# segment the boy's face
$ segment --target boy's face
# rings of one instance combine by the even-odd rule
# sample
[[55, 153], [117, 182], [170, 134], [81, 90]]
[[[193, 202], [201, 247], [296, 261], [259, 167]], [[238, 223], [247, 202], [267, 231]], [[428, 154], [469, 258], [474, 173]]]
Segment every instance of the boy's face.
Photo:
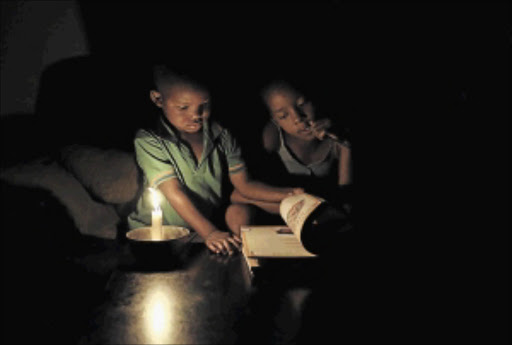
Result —
[[150, 94], [151, 100], [161, 109], [168, 120], [179, 132], [186, 133], [196, 133], [202, 130], [204, 121], [206, 121], [210, 114], [210, 104], [208, 92], [196, 89], [187, 85], [178, 84], [169, 87], [160, 92], [152, 90]]
[[266, 101], [268, 107], [271, 113], [273, 121], [281, 127], [288, 134], [304, 140], [313, 140], [315, 137], [313, 131], [309, 128], [308, 121], [314, 121], [314, 110], [311, 102], [307, 102], [303, 96], [292, 90], [276, 90], [269, 94]]

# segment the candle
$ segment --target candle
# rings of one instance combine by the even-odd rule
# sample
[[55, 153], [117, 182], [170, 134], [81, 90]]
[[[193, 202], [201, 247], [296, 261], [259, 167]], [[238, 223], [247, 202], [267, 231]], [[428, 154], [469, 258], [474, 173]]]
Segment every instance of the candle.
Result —
[[152, 240], [163, 240], [162, 217], [162, 211], [160, 207], [159, 198], [157, 191], [153, 188], [150, 188], [151, 196], [153, 207], [152, 213], [151, 230], [151, 236]]

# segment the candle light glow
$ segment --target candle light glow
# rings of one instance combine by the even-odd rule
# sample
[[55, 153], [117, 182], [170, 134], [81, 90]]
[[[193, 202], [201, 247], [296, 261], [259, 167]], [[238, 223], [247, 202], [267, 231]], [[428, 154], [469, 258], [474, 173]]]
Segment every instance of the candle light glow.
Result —
[[150, 286], [145, 295], [145, 307], [143, 311], [143, 316], [144, 323], [142, 324], [143, 336], [143, 340], [145, 343], [156, 344], [166, 344], [177, 343], [175, 324], [173, 319], [174, 309], [174, 305], [172, 302], [172, 297], [167, 289], [156, 286]]

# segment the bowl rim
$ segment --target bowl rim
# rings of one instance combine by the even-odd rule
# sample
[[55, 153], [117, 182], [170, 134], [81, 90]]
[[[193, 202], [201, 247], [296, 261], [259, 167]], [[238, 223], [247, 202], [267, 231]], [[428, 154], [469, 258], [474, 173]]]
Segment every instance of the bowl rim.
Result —
[[163, 225], [163, 228], [166, 229], [173, 228], [177, 228], [185, 231], [184, 235], [176, 238], [158, 240], [148, 239], [136, 239], [129, 236], [129, 234], [133, 233], [138, 230], [145, 229], [149, 229], [152, 227], [150, 226], [145, 226], [132, 229], [129, 230], [125, 235], [128, 240], [135, 242], [170, 242], [170, 241], [182, 239], [191, 234], [191, 230], [187, 228], [182, 226], [168, 225]]

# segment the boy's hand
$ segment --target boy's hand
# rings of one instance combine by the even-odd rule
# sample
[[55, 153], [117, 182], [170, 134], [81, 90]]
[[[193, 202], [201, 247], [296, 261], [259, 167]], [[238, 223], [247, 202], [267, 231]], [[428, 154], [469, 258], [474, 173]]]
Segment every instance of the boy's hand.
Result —
[[305, 192], [303, 188], [292, 188], [290, 192], [289, 191], [288, 196], [300, 194], [306, 193]]
[[206, 237], [205, 242], [206, 246], [213, 252], [217, 254], [225, 254], [232, 255], [234, 252], [234, 250], [241, 251], [241, 246], [242, 240], [238, 235], [227, 232], [223, 232], [218, 230], [215, 230]]

